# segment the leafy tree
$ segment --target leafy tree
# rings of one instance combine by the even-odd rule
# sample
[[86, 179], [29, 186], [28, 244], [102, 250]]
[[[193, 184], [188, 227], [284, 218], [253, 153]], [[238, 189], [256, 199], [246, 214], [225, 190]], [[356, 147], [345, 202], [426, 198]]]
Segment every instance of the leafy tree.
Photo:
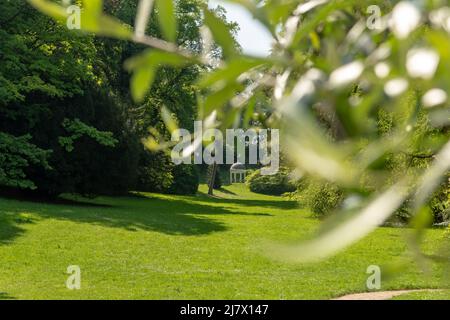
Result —
[[[91, 36], [71, 33], [64, 27], [29, 7], [26, 1], [3, 1], [0, 5], [0, 39], [2, 62], [0, 69], [0, 126], [2, 133], [2, 160], [0, 169], [4, 172], [0, 184], [4, 186], [22, 189], [32, 189], [44, 195], [57, 195], [63, 192], [76, 192], [87, 194], [124, 192], [131, 186], [127, 176], [132, 170], [132, 160], [129, 166], [120, 161], [133, 149], [133, 144], [129, 144], [131, 132], [126, 127], [120, 104], [111, 98], [111, 88], [108, 84], [105, 69], [96, 48], [97, 40]], [[113, 182], [104, 181], [108, 173]], [[116, 170], [122, 170], [120, 180]]]
[[[208, 71], [211, 67], [199, 64], [185, 64], [175, 66], [160, 66], [156, 71], [151, 64], [146, 70], [151, 69], [154, 79], [151, 90], [139, 98], [139, 102], [131, 106], [130, 110], [137, 125], [137, 131], [142, 138], [146, 138], [149, 134], [149, 129], [157, 134], [153, 138], [159, 141], [170, 140], [170, 133], [160, 112], [164, 107], [180, 127], [193, 131], [193, 123], [199, 116], [197, 105], [197, 94], [200, 89], [197, 83], [201, 74]], [[174, 193], [174, 186], [165, 187], [172, 182], [177, 185], [176, 181], [193, 178], [192, 185], [198, 185], [197, 171], [189, 168], [180, 169], [170, 165], [171, 160], [167, 153], [161, 152], [150, 146], [150, 152], [144, 152], [140, 161], [138, 189], [148, 191], [169, 192]], [[202, 21], [202, 13], [201, 6], [205, 1], [193, 0], [180, 0], [174, 9], [177, 20], [177, 45], [199, 54], [201, 53], [203, 45], [200, 28]], [[133, 23], [138, 4], [134, 1], [120, 1], [116, 8], [117, 16], [127, 23]], [[158, 6], [152, 13], [150, 21], [146, 26], [146, 34], [155, 37], [162, 37]], [[121, 48], [123, 57], [130, 57], [144, 48], [141, 44], [132, 44], [125, 42]], [[210, 55], [210, 59], [218, 59], [221, 55], [220, 48], [215, 45]], [[223, 8], [218, 7], [217, 11], [222, 21], [226, 21]], [[141, 83], [137, 82], [132, 94], [141, 91]], [[237, 29], [237, 25], [233, 23], [226, 23], [234, 33]], [[128, 93], [128, 81], [122, 91]], [[130, 59], [127, 65], [133, 69], [133, 64]], [[159, 54], [155, 53], [154, 59], [158, 59]], [[180, 186], [179, 193], [185, 188]], [[117, 69], [114, 73], [121, 72]], [[237, 43], [233, 44], [238, 47]]]
[[30, 136], [15, 137], [2, 132], [0, 132], [0, 185], [7, 187], [35, 189], [36, 187], [33, 181], [27, 179], [25, 172], [26, 168], [30, 165], [39, 165], [49, 170], [49, 166], [47, 160], [49, 156], [49, 152], [41, 149], [32, 144], [29, 144]]

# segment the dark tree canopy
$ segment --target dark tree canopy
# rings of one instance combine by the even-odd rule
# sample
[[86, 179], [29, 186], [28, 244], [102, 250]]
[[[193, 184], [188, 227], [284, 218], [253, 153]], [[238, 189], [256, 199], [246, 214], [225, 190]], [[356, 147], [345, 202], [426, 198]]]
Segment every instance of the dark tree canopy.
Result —
[[[0, 186], [9, 189], [33, 190], [38, 193], [52, 196], [68, 192], [74, 192], [87, 195], [124, 193], [137, 187], [148, 191], [177, 192], [174, 184], [187, 179], [192, 181], [191, 186], [198, 185], [197, 171], [189, 169], [175, 169], [167, 153], [146, 151], [140, 140], [148, 135], [149, 127], [158, 130], [166, 138], [171, 137], [160, 116], [160, 110], [164, 107], [177, 116], [177, 120], [181, 126], [191, 129], [197, 116], [197, 78], [205, 69], [196, 64], [183, 67], [164, 67], [157, 72], [153, 88], [140, 103], [133, 102], [129, 93], [130, 75], [123, 67], [125, 61], [144, 49], [143, 45], [106, 38], [98, 38], [89, 34], [68, 30], [64, 24], [58, 23], [34, 9], [24, 0], [14, 1], [2, 1], [0, 5], [0, 54], [2, 61], [0, 74]], [[178, 44], [197, 52], [201, 50], [200, 28], [202, 16], [199, 0], [183, 0], [177, 2], [178, 30]], [[104, 10], [133, 25], [137, 1], [125, 0], [121, 1], [105, 1]], [[162, 35], [156, 15], [148, 25], [148, 33], [157, 37]], [[191, 193], [197, 191], [195, 187], [179, 191]]]

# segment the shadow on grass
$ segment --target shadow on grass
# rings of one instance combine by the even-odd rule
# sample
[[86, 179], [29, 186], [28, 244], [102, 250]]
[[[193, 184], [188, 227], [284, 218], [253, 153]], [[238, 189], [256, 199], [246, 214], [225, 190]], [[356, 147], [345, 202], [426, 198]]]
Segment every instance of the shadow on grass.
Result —
[[16, 225], [14, 222], [9, 221], [5, 219], [0, 219], [0, 245], [5, 244], [12, 242], [12, 240], [24, 233], [24, 230]]
[[218, 189], [220, 190], [217, 190], [225, 194], [233, 195], [237, 195], [236, 193], [222, 187], [223, 188]]
[[30, 216], [24, 215], [19, 212], [9, 211], [4, 211], [0, 209], [0, 245], [9, 243], [17, 237], [24, 233], [24, 229], [21, 225], [34, 223], [34, 219]]
[[268, 214], [239, 212], [235, 210], [230, 210], [222, 206], [213, 205], [199, 202], [197, 197], [174, 198], [174, 197], [161, 198], [148, 196], [150, 197], [135, 197], [107, 198], [110, 202], [111, 206], [87, 206], [74, 201], [54, 203], [42, 203], [14, 201], [0, 208], [0, 244], [7, 244], [25, 231], [20, 227], [21, 223], [32, 223], [32, 221], [25, 221], [17, 220], [24, 211], [45, 219], [51, 219], [64, 220], [123, 229], [131, 231], [143, 230], [159, 232], [172, 235], [202, 235], [225, 231], [227, 227], [221, 222], [209, 217], [215, 215], [251, 215], [266, 216]]
[[198, 192], [199, 198], [202, 202], [209, 203], [218, 203], [235, 204], [240, 206], [259, 207], [276, 209], [285, 210], [290, 209], [294, 209], [299, 207], [298, 201], [282, 200], [249, 200], [243, 199], [225, 198], [213, 197], [209, 196], [205, 193], [201, 192]]
[[[130, 231], [144, 230], [158, 232], [171, 235], [185, 235], [189, 236], [204, 235], [227, 230], [226, 224], [211, 217], [215, 215], [272, 216], [269, 214], [240, 211], [239, 207], [250, 207], [273, 208], [281, 210], [291, 209], [297, 206], [296, 201], [285, 201], [230, 199], [210, 197], [201, 193], [196, 196], [187, 196], [181, 197], [137, 194], [131, 197], [100, 198], [89, 202], [77, 201], [71, 198], [60, 199], [51, 203], [22, 201], [12, 201], [0, 207], [0, 244], [6, 244], [22, 234], [24, 230], [21, 224], [34, 222], [22, 214], [26, 211], [41, 218], [63, 220], [124, 229]], [[108, 204], [99, 204], [104, 201]], [[230, 208], [230, 204], [236, 206]]]
[[74, 197], [73, 199], [71, 198], [62, 197], [52, 198], [35, 195], [27, 196], [19, 194], [8, 194], [2, 193], [1, 198], [12, 200], [29, 202], [45, 204], [64, 205], [72, 206], [89, 207], [111, 207], [110, 205], [92, 202], [82, 200], [78, 200]]
[[0, 300], [15, 300], [15, 298], [10, 296], [6, 293], [4, 292], [0, 292]]

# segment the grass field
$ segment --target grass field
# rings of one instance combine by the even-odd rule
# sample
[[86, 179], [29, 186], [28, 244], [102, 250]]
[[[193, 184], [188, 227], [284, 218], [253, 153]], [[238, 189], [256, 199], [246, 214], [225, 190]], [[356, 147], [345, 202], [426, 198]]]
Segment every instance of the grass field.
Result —
[[394, 298], [393, 300], [450, 300], [450, 290], [441, 290], [441, 291], [419, 292], [415, 292], [402, 295], [399, 296]]
[[[441, 288], [445, 268], [439, 263], [431, 265], [429, 274], [424, 274], [405, 252], [408, 229], [381, 228], [361, 242], [331, 259], [317, 264], [300, 265], [271, 260], [264, 251], [264, 244], [270, 241], [291, 241], [307, 237], [317, 228], [320, 222], [295, 203], [281, 198], [252, 194], [242, 185], [234, 185], [217, 194], [216, 199], [205, 196], [205, 186], [201, 186], [201, 192], [196, 197], [148, 194], [144, 196], [113, 198], [103, 197], [90, 201], [80, 199], [54, 204], [26, 202], [0, 198], [0, 299], [324, 299], [354, 292], [365, 292], [366, 270], [369, 265], [381, 265], [383, 270], [386, 262], [405, 264], [405, 269], [394, 277], [383, 275], [382, 290], [417, 288]], [[79, 265], [82, 273], [81, 291], [66, 289], [66, 270], [69, 265]], [[424, 250], [431, 253], [443, 236], [442, 230], [428, 230], [425, 237]]]

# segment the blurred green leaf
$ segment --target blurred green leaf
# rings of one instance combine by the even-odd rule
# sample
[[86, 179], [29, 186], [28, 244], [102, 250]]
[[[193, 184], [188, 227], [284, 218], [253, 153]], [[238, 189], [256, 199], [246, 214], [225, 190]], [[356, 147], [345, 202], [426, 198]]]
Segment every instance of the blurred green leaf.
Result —
[[166, 127], [170, 133], [171, 133], [178, 129], [178, 124], [174, 116], [166, 106], [162, 106], [161, 111], [161, 116]]
[[422, 230], [431, 226], [433, 222], [433, 216], [431, 210], [428, 206], [423, 206], [413, 218], [410, 223], [412, 227], [418, 230]]
[[131, 84], [130, 82], [132, 96], [135, 102], [142, 102], [145, 96], [152, 84], [154, 80], [156, 70], [154, 65], [147, 65], [136, 69], [131, 78]]
[[101, 15], [103, 11], [103, 0], [83, 0], [83, 3], [86, 13], [87, 14], [93, 17], [97, 17]]
[[312, 31], [311, 33], [310, 31], [309, 37], [312, 45], [315, 50], [320, 50], [321, 45], [320, 43], [320, 39], [316, 32]]
[[242, 122], [244, 128], [247, 128], [249, 125], [255, 109], [256, 102], [256, 98], [257, 97], [253, 96], [252, 97], [249, 101], [246, 109], [245, 110]]
[[82, 13], [82, 23], [81, 25], [83, 29], [92, 32], [99, 32], [101, 27], [100, 17], [102, 16], [103, 4], [103, 0], [83, 0], [83, 5], [84, 9]]
[[104, 36], [112, 37], [120, 39], [130, 39], [132, 35], [132, 28], [115, 18], [107, 15], [103, 15], [103, 0], [83, 0], [84, 12], [83, 10], [82, 15], [81, 28], [86, 31], [94, 33], [99, 35]]
[[[98, 35], [111, 37], [121, 39], [131, 39], [132, 33], [132, 28], [114, 17], [102, 14], [103, 0], [83, 0], [83, 9], [81, 15], [81, 29], [85, 31], [94, 33]], [[31, 5], [58, 21], [64, 23], [68, 16], [66, 8], [53, 2], [46, 0], [28, 0]]]
[[67, 19], [68, 15], [65, 8], [62, 6], [53, 2], [46, 0], [28, 0], [29, 3], [37, 9], [47, 15], [53, 18], [58, 21], [63, 22]]
[[267, 61], [263, 59], [252, 59], [243, 57], [243, 58], [234, 59], [230, 61], [222, 67], [218, 69], [211, 73], [206, 74], [199, 82], [200, 86], [205, 88], [212, 85], [217, 82], [227, 82], [234, 81], [243, 73], [248, 71], [253, 68], [263, 65]]
[[315, 13], [307, 18], [302, 22], [301, 27], [298, 28], [293, 38], [292, 46], [297, 46], [299, 42], [306, 38], [319, 24], [327, 20], [331, 15], [334, 11], [349, 7], [356, 1], [354, 0], [334, 0], [322, 5], [322, 6], [317, 8]]
[[150, 88], [153, 82], [157, 68], [164, 65], [176, 67], [182, 66], [191, 63], [192, 61], [174, 53], [163, 52], [156, 50], [148, 50], [137, 56], [131, 58], [125, 62], [125, 68], [129, 71], [133, 72], [133, 75], [131, 79], [131, 91], [133, 99], [137, 102], [141, 102]]
[[177, 21], [175, 13], [175, 6], [173, 0], [156, 0], [156, 6], [158, 10], [158, 15], [159, 23], [161, 27], [163, 33], [166, 39], [173, 42], [176, 40], [177, 25]]
[[99, 35], [104, 36], [125, 40], [132, 38], [132, 30], [131, 26], [125, 24], [119, 20], [112, 17], [106, 15], [102, 15], [99, 19], [99, 23], [97, 27], [91, 30], [85, 30], [95, 33]]
[[209, 28], [215, 40], [220, 46], [222, 48], [224, 57], [229, 58], [235, 56], [237, 53], [235, 41], [231, 34], [228, 26], [211, 11], [207, 7], [204, 10], [204, 15], [205, 23]]
[[217, 110], [225, 105], [243, 88], [241, 84], [236, 83], [232, 83], [227, 85], [223, 88], [207, 96], [204, 103], [204, 110], [205, 114], [210, 114], [213, 110]]
[[292, 0], [281, 1], [277, 0], [268, 0], [270, 1], [265, 1], [261, 9], [259, 10], [263, 10], [267, 16], [267, 21], [268, 19], [271, 27], [275, 30], [274, 26], [278, 25], [281, 23], [285, 23], [286, 19], [290, 16], [298, 5], [298, 1]]

